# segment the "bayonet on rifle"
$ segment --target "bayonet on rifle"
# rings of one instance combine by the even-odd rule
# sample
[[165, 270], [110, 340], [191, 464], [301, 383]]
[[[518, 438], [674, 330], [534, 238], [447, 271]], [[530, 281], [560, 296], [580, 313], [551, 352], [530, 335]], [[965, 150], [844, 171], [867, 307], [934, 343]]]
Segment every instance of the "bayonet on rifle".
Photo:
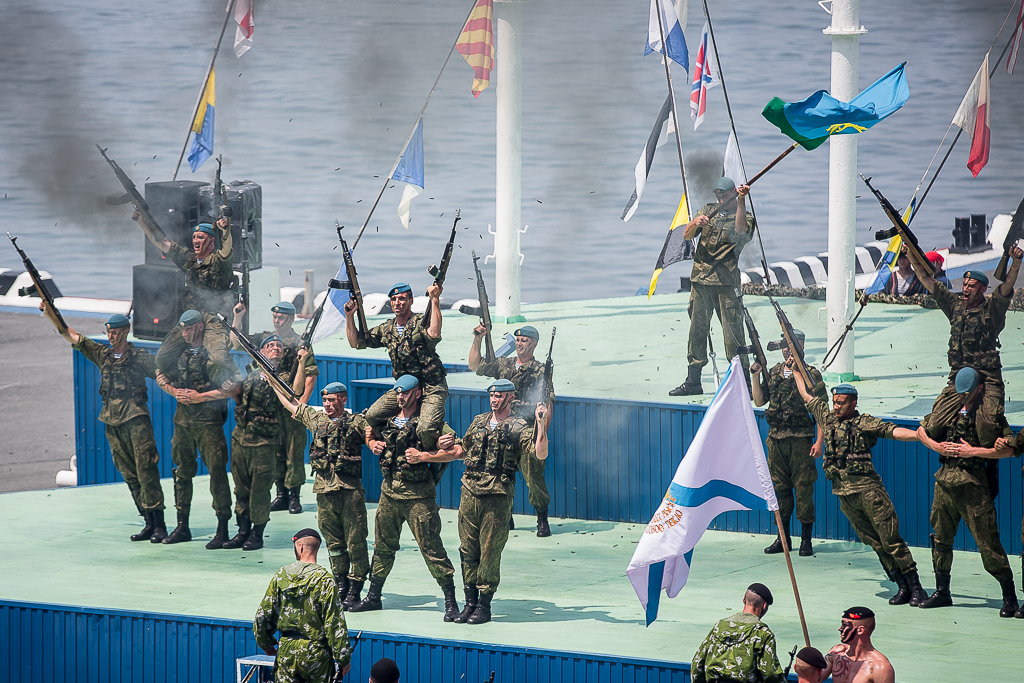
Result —
[[106, 154], [106, 149], [102, 148], [97, 144], [97, 148], [104, 160], [109, 164], [125, 191], [125, 195], [118, 197], [108, 197], [106, 201], [107, 205], [117, 205], [131, 202], [142, 218], [140, 225], [153, 241], [157, 243], [167, 239], [166, 235], [151, 214], [150, 207], [133, 182], [114, 160], [110, 159]]
[[[434, 277], [434, 285], [443, 285], [450, 263], [456, 237], [456, 228], [457, 224], [461, 219], [461, 210], [457, 209], [450, 236], [442, 255], [440, 266], [432, 265], [426, 271]], [[429, 302], [427, 308], [422, 320], [422, 324], [425, 329], [430, 322], [432, 307]]]
[[994, 273], [994, 277], [1001, 281], [1005, 281], [1007, 277], [1007, 273], [1009, 262], [1009, 253], [1011, 248], [1016, 245], [1019, 240], [1024, 238], [1024, 199], [1022, 199], [1013, 216], [1010, 227], [1003, 242], [1003, 254]]
[[16, 244], [17, 237], [12, 236], [10, 232], [6, 232], [9, 239], [21, 258], [24, 266], [30, 277], [33, 283], [33, 288], [46, 305], [53, 313], [58, 323], [59, 332], [62, 334], [67, 333], [68, 327], [61, 314], [55, 305], [52, 297], [43, 282], [41, 275], [23, 249]]
[[356, 304], [356, 323], [358, 338], [361, 342], [365, 339], [368, 328], [363, 305], [363, 299], [357, 277], [357, 273], [351, 253], [342, 234], [343, 227], [336, 219], [336, 227], [342, 250], [342, 254], [346, 270], [347, 280], [343, 281], [330, 280], [329, 288], [341, 288], [348, 289], [351, 298]]
[[484, 337], [485, 349], [484, 361], [488, 363], [495, 361], [495, 353], [491, 334], [492, 328], [492, 323], [488, 307], [488, 301], [485, 282], [482, 274], [477, 264], [478, 258], [473, 249], [472, 257], [476, 278], [477, 287], [480, 306], [480, 314], [481, 322], [485, 329]]
[[902, 238], [902, 243], [907, 249], [907, 254], [912, 263], [929, 276], [933, 275], [934, 269], [922, 250], [916, 236], [910, 229], [892, 203], [870, 184], [870, 179], [861, 173], [860, 176], [866, 185], [879, 202], [883, 210], [893, 225], [892, 229], [876, 231], [875, 240], [886, 240], [891, 239], [898, 234]]

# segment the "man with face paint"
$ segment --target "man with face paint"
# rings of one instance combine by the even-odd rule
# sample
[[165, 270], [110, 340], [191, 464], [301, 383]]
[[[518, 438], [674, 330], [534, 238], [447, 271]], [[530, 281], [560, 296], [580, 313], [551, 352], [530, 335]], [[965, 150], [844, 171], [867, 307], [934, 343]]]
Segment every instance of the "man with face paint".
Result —
[[815, 391], [817, 397], [810, 394], [800, 375], [795, 373], [796, 386], [808, 409], [823, 431], [823, 470], [832, 485], [832, 493], [839, 497], [840, 508], [863, 543], [870, 545], [877, 555], [888, 578], [897, 584], [898, 591], [888, 602], [894, 605], [909, 604], [916, 607], [928, 597], [921, 585], [916, 563], [906, 543], [901, 537], [896, 512], [882, 481], [872, 464], [871, 450], [880, 438], [908, 441], [917, 441], [916, 432], [856, 411], [858, 392], [851, 384], [841, 384], [832, 388], [832, 411], [821, 394], [824, 388], [820, 385]]
[[832, 648], [825, 657], [829, 665], [825, 672], [823, 679], [831, 675], [834, 683], [894, 683], [895, 679], [894, 669], [888, 659], [882, 653], [875, 649], [871, 641], [871, 635], [875, 628], [875, 614], [867, 607], [852, 607], [843, 614], [840, 628], [841, 642]]
[[[105, 326], [109, 346], [98, 343], [69, 327], [60, 334], [101, 371], [100, 390], [103, 407], [98, 419], [104, 424], [115, 467], [124, 479], [145, 525], [139, 532], [130, 536], [130, 540], [160, 543], [167, 535], [164, 516], [164, 500], [158, 467], [159, 458], [148, 408], [147, 378], [156, 379], [156, 368], [154, 355], [127, 342], [130, 322], [127, 316], [115, 313], [108, 320]], [[42, 302], [39, 307], [57, 330], [61, 329], [54, 312]]]
[[750, 585], [744, 595], [742, 611], [719, 621], [708, 634], [693, 657], [691, 665], [691, 683], [726, 683], [739, 682], [782, 683], [786, 677], [776, 655], [776, 639], [770, 628], [761, 620], [773, 603], [773, 596], [765, 584], [755, 583]]
[[[764, 414], [769, 426], [766, 442], [767, 460], [784, 527], [787, 546], [791, 551], [790, 522], [794, 509], [801, 524], [800, 556], [813, 556], [812, 537], [815, 514], [813, 494], [818, 475], [815, 459], [822, 454], [823, 432], [810, 415], [796, 387], [794, 376], [796, 372], [795, 363], [788, 346], [783, 344], [784, 363], [777, 364], [768, 371], [765, 383], [769, 398], [765, 398], [765, 392], [761, 380], [762, 368], [756, 361], [750, 366], [753, 403], [759, 407], [768, 404]], [[782, 553], [783, 549], [781, 539], [777, 536], [773, 543], [763, 551], [767, 554]], [[807, 369], [816, 386], [822, 382], [820, 371], [807, 364]], [[794, 329], [795, 338], [802, 350], [805, 337], [803, 332]]]
[[[485, 330], [484, 325], [474, 328], [474, 339], [468, 359], [469, 368], [479, 375], [510, 380], [516, 388], [512, 407], [513, 413], [525, 420], [532, 429], [535, 424], [535, 411], [540, 402], [541, 391], [545, 380], [544, 376], [545, 366], [533, 356], [541, 336], [535, 327], [526, 325], [514, 331], [516, 358], [502, 357], [488, 363], [482, 360], [480, 348]], [[537, 537], [549, 537], [551, 533], [548, 517], [550, 497], [544, 476], [546, 459], [540, 459], [532, 451], [527, 453], [519, 464], [519, 468], [528, 487], [530, 504], [534, 507], [537, 517]], [[552, 413], [551, 408], [555, 398], [552, 390], [546, 408], [547, 419], [541, 428], [546, 431], [550, 423]]]
[[985, 568], [1001, 585], [1003, 602], [999, 613], [1001, 617], [1013, 617], [1019, 608], [1012, 572], [1007, 555], [1000, 541], [996, 512], [985, 464], [993, 460], [1014, 455], [1014, 450], [1005, 442], [1013, 433], [1001, 415], [1003, 430], [1002, 449], [983, 442], [978, 433], [976, 414], [982, 403], [986, 386], [982, 384], [980, 374], [968, 366], [957, 372], [955, 387], [962, 402], [962, 408], [948, 424], [942, 425], [931, 422], [932, 432], [939, 438], [933, 439], [923, 426], [918, 429], [919, 441], [938, 454], [941, 466], [935, 474], [935, 485], [930, 520], [933, 530], [932, 557], [937, 589], [932, 596], [921, 604], [922, 608], [952, 606], [950, 587], [954, 540], [962, 519], [975, 540]]

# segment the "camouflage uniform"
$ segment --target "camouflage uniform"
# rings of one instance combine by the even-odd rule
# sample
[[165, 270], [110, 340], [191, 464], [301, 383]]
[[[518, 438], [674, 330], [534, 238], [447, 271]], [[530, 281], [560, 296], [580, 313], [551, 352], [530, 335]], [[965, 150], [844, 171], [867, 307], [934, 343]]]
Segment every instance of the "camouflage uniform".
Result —
[[[690, 322], [687, 361], [689, 365], [702, 367], [708, 363], [707, 347], [712, 311], [716, 311], [723, 325], [725, 359], [736, 355], [736, 347], [746, 343], [738, 294], [741, 282], [738, 261], [740, 252], [752, 237], [755, 223], [751, 213], [747, 213], [747, 232], [739, 236], [735, 231], [735, 212], [722, 211], [715, 216], [708, 227], [698, 232], [700, 236], [691, 273], [691, 289], [688, 311]], [[710, 202], [698, 211], [697, 216], [704, 216], [720, 205]], [[741, 358], [744, 368], [749, 367], [745, 353]]]
[[881, 479], [872, 464], [871, 450], [879, 438], [891, 439], [896, 425], [856, 411], [851, 418], [841, 421], [836, 419], [825, 398], [820, 395], [807, 403], [807, 407], [824, 431], [823, 468], [826, 477], [832, 484], [832, 492], [839, 497], [840, 508], [853, 527], [861, 541], [871, 546], [878, 556], [884, 569], [891, 574], [916, 571], [916, 564], [908, 547], [899, 532], [899, 521], [894, 507]]
[[[227, 444], [223, 428], [227, 413], [227, 398], [190, 405], [178, 403], [173, 420], [174, 430], [171, 441], [176, 507], [179, 513], [189, 514], [192, 497], [192, 481], [198, 472], [197, 449], [210, 473], [210, 488], [217, 517], [229, 518], [231, 513], [231, 495], [226, 468], [228, 460]], [[211, 360], [204, 345], [196, 349], [187, 349], [178, 357], [175, 372], [168, 378], [173, 387], [192, 389], [201, 393], [217, 389], [226, 378], [223, 369]]]
[[716, 681], [740, 681], [750, 683], [781, 683], [786, 680], [781, 666], [776, 655], [776, 639], [770, 628], [755, 615], [741, 612], [719, 621], [700, 645], [691, 662], [691, 683], [712, 683]]
[[366, 424], [362, 416], [345, 414], [334, 421], [324, 413], [306, 405], [300, 405], [294, 417], [314, 435], [310, 453], [310, 464], [315, 476], [313, 491], [317, 496], [318, 524], [329, 552], [332, 572], [338, 578], [347, 576], [354, 581], [364, 581], [369, 570], [367, 514], [362, 479], [362, 449]]
[[[277, 654], [272, 679], [278, 683], [328, 683], [334, 674], [334, 660], [341, 670], [351, 662], [351, 650], [345, 618], [338, 602], [335, 584], [329, 572], [318, 564], [296, 562], [282, 568], [276, 572], [256, 613], [253, 628], [257, 646], [266, 649], [277, 646]], [[277, 630], [281, 633], [280, 641], [275, 641], [274, 634]]]
[[515, 491], [515, 475], [520, 463], [534, 451], [534, 431], [521, 416], [511, 415], [492, 429], [490, 423], [492, 413], [488, 412], [475, 417], [463, 438], [465, 471], [462, 477], [462, 487], [458, 521], [463, 578], [466, 588], [477, 587], [482, 594], [495, 593], [500, 580], [500, 558], [509, 534], [509, 520]]
[[1005, 326], [1010, 299], [999, 294], [998, 288], [979, 306], [968, 309], [962, 297], [951, 293], [942, 284], [937, 284], [932, 296], [951, 324], [948, 355], [950, 370], [948, 382], [933, 404], [931, 419], [925, 423], [930, 437], [937, 440], [935, 435], [942, 425], [948, 425], [963, 405], [954, 385], [956, 375], [963, 367], [972, 367], [980, 374], [985, 387], [982, 404], [977, 413], [977, 431], [982, 443], [991, 443], [1002, 434], [1003, 407], [1005, 391], [1002, 376], [998, 336]]
[[284, 412], [281, 404], [268, 381], [262, 378], [262, 370], [256, 369], [243, 380], [235, 409], [236, 426], [232, 433], [231, 475], [234, 481], [235, 514], [249, 518], [254, 525], [265, 524], [270, 520], [270, 493], [274, 480], [275, 462], [281, 441], [280, 435]]
[[[450, 580], [455, 570], [447, 555], [440, 535], [441, 523], [436, 497], [436, 484], [444, 469], [428, 463], [410, 464], [405, 457], [406, 448], [426, 449], [419, 439], [418, 414], [408, 420], [404, 427], [398, 427], [392, 419], [386, 422], [381, 432], [381, 438], [386, 445], [379, 462], [383, 478], [375, 520], [375, 545], [370, 578], [383, 581], [391, 571], [400, 543], [401, 530], [404, 523], [408, 524], [432, 576], [442, 586]], [[455, 433], [447, 424], [443, 423], [437, 436]]]
[[[445, 369], [435, 349], [440, 340], [431, 338], [427, 333], [422, 314], [412, 314], [405, 325], [404, 332], [400, 336], [394, 317], [368, 331], [364, 340], [360, 342], [358, 348], [387, 348], [393, 367], [393, 375], [395, 379], [407, 374], [417, 378], [422, 394], [419, 423], [419, 439], [424, 445], [426, 450], [433, 450], [444, 418], [444, 405], [448, 395]], [[395, 390], [389, 390], [366, 411], [365, 417], [370, 427], [379, 428], [386, 420], [400, 413]]]
[[[534, 427], [536, 406], [539, 401], [544, 381], [544, 363], [532, 358], [527, 364], [519, 365], [517, 358], [501, 357], [492, 362], [482, 362], [476, 371], [477, 375], [510, 380], [516, 387], [515, 398], [512, 406], [514, 414], [525, 420], [530, 427]], [[546, 459], [538, 459], [532, 448], [518, 464], [529, 493], [529, 504], [537, 508], [546, 509], [550, 502], [550, 497], [544, 476]], [[550, 401], [554, 403], [555, 397], [553, 390], [550, 394]]]
[[[802, 523], [813, 523], [815, 519], [813, 492], [818, 473], [815, 461], [809, 454], [816, 437], [816, 427], [797, 389], [794, 376], [784, 376], [785, 364], [779, 363], [768, 371], [769, 404], [764, 413], [769, 429], [766, 441], [768, 465], [779, 505], [779, 512], [784, 521], [791, 519], [795, 507], [798, 520]], [[806, 367], [815, 386], [822, 382], [820, 372], [811, 366]]]
[[164, 500], [158, 467], [159, 458], [147, 405], [148, 397], [146, 378], [155, 378], [156, 369], [154, 355], [129, 343], [128, 349], [117, 359], [112, 348], [81, 335], [79, 343], [73, 347], [101, 370], [100, 391], [103, 407], [98, 419], [104, 423], [115, 466], [129, 487], [133, 500], [140, 512], [164, 510]]

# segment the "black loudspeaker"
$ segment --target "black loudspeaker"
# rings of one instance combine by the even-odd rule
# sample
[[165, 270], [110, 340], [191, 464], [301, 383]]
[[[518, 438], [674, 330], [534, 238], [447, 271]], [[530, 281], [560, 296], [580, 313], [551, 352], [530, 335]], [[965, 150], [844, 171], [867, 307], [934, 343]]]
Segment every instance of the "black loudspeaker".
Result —
[[[250, 269], [262, 268], [262, 187], [250, 180], [236, 181], [224, 184], [224, 204], [231, 208], [232, 260], [235, 269], [240, 270], [242, 263], [242, 227], [246, 229], [247, 237], [245, 241]], [[212, 186], [206, 186], [199, 190], [201, 215], [214, 216], [218, 214], [215, 205]]]
[[[145, 197], [154, 218], [170, 240], [191, 249], [191, 232], [201, 216], [200, 189], [206, 187], [210, 187], [209, 183], [194, 181], [169, 181], [161, 182], [145, 183]], [[147, 238], [145, 242], [145, 263], [173, 265]]]
[[182, 313], [182, 300], [185, 288], [185, 273], [172, 263], [164, 265], [156, 264], [142, 264], [133, 267], [133, 335], [140, 339], [160, 341], [170, 332], [177, 323]]

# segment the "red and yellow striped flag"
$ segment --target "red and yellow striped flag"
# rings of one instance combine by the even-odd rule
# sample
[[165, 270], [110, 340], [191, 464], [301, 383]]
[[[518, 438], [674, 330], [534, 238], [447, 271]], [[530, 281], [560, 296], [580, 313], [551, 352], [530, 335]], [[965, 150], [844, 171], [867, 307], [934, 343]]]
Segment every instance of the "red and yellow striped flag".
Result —
[[456, 44], [456, 48], [474, 70], [475, 76], [472, 87], [472, 92], [475, 98], [488, 86], [490, 73], [494, 66], [493, 13], [493, 0], [478, 0], [465, 25]]

